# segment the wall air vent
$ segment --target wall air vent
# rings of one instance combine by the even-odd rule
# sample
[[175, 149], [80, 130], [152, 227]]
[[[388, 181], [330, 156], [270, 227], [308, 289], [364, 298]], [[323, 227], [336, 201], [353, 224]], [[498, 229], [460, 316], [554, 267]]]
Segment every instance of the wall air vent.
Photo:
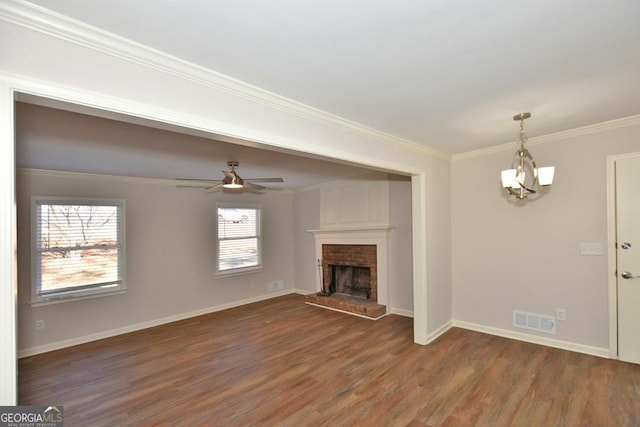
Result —
[[515, 327], [527, 329], [551, 334], [555, 334], [555, 319], [553, 316], [549, 316], [537, 314], [514, 310], [513, 313], [513, 324]]

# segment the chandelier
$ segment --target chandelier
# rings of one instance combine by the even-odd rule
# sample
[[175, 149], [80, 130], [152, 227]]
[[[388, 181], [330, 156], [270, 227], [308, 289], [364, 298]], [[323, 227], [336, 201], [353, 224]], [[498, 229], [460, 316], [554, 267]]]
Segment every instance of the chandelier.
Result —
[[520, 121], [520, 132], [518, 138], [518, 149], [515, 154], [512, 163], [512, 168], [501, 171], [502, 185], [510, 195], [514, 196], [520, 200], [526, 199], [529, 194], [535, 194], [542, 187], [551, 186], [554, 174], [554, 167], [542, 167], [538, 168], [531, 154], [525, 147], [528, 138], [524, 130], [524, 120], [532, 116], [530, 112], [514, 115], [513, 120]]

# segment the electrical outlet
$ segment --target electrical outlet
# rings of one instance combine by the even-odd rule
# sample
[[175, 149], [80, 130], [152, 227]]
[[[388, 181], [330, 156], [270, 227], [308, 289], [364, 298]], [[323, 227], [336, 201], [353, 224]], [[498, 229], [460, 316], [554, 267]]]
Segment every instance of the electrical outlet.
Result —
[[566, 310], [564, 309], [556, 309], [556, 319], [560, 321], [562, 321], [566, 320]]
[[35, 324], [36, 330], [43, 330], [45, 328], [45, 324], [44, 320], [36, 320]]

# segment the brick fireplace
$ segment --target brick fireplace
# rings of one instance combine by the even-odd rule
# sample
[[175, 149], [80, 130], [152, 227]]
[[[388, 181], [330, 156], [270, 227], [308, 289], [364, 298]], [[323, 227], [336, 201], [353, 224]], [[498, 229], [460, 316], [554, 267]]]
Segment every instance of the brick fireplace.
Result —
[[307, 296], [306, 302], [370, 318], [377, 318], [386, 314], [389, 297], [388, 272], [388, 247], [389, 227], [378, 227], [374, 228], [325, 230], [310, 230], [314, 234], [316, 245], [316, 263], [318, 271], [315, 288], [319, 292], [323, 290], [331, 291], [330, 297], [313, 294]]
[[336, 293], [368, 299], [377, 302], [377, 245], [328, 244], [322, 244], [323, 289]]

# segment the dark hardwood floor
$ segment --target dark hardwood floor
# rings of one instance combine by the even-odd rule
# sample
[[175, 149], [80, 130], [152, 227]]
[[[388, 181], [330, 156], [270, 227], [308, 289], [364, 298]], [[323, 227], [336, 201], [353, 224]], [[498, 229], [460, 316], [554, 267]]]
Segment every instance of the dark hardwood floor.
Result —
[[640, 426], [640, 366], [569, 352], [454, 328], [426, 347], [413, 344], [412, 319], [392, 315], [373, 321], [306, 305], [302, 296], [292, 295], [19, 360], [19, 404], [24, 405], [64, 405], [65, 426], [476, 426]]

